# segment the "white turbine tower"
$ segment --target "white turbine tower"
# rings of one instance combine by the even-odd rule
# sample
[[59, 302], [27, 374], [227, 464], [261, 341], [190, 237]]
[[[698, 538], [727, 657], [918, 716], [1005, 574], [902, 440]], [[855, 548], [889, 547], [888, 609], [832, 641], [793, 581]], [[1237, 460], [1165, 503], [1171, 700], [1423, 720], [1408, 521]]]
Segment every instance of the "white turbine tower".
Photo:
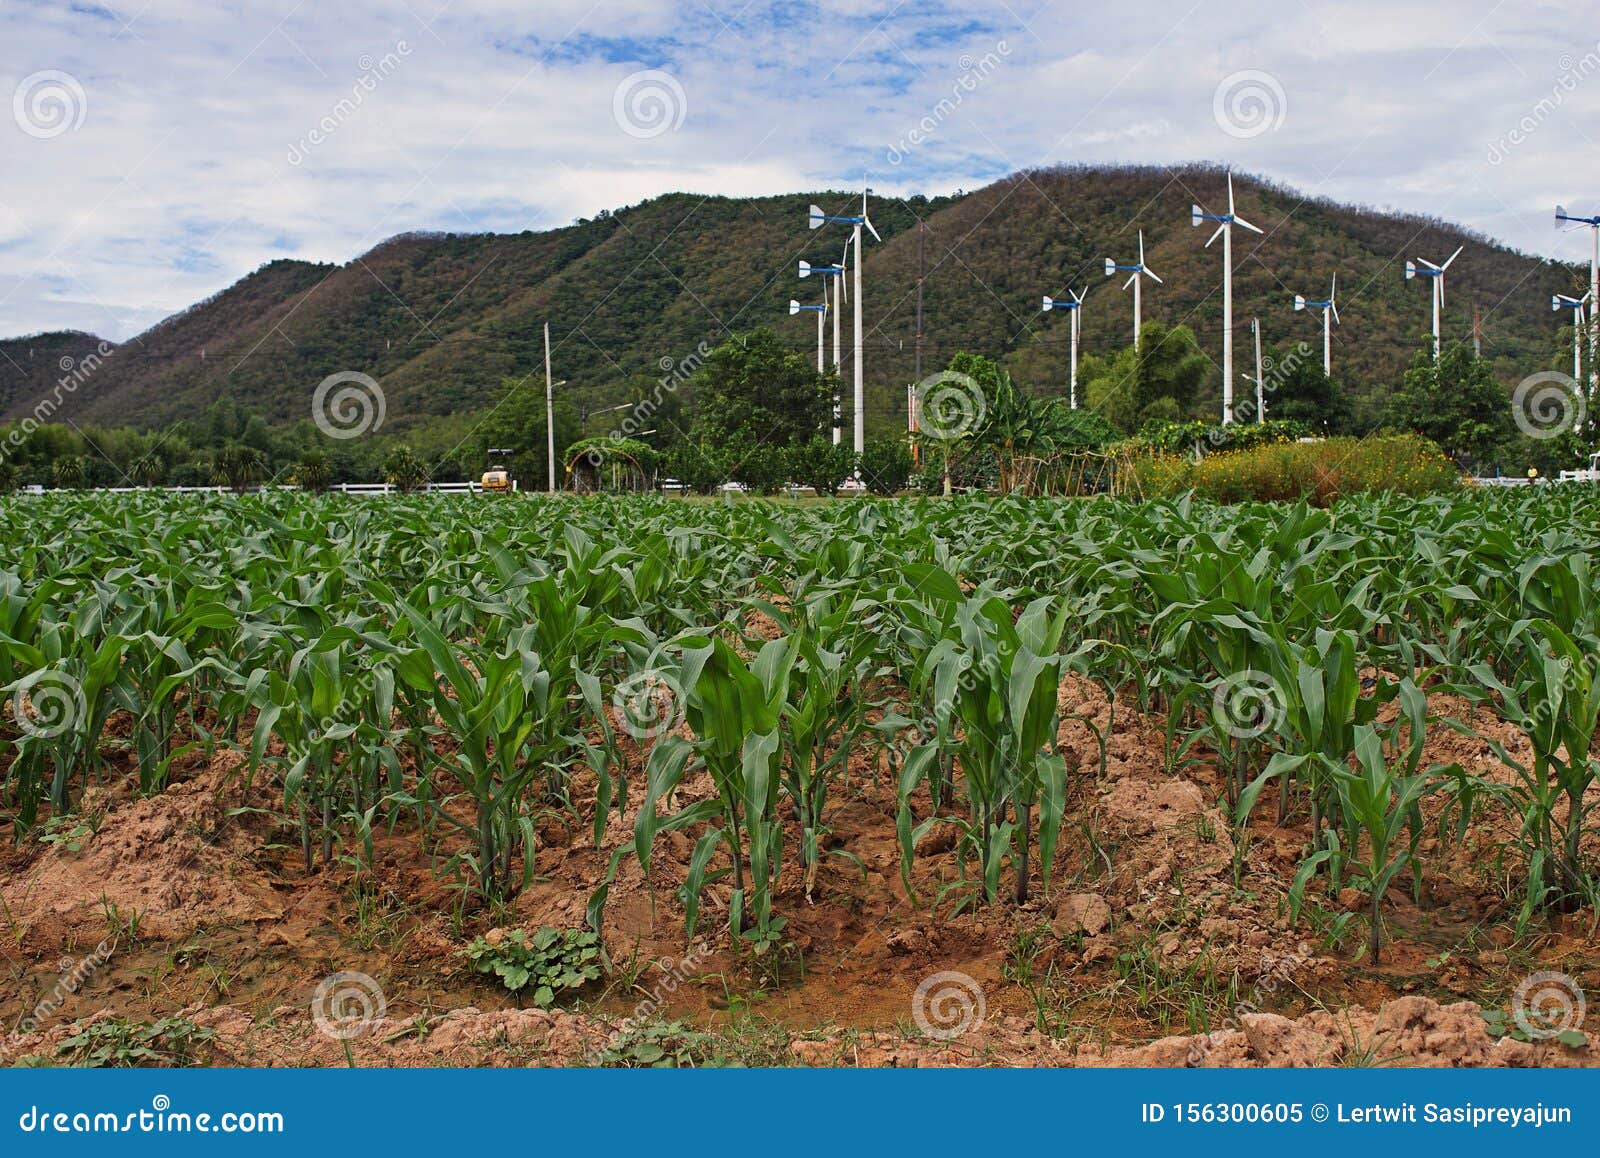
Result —
[[1163, 280], [1145, 264], [1144, 245], [1141, 229], [1138, 235], [1139, 257], [1137, 263], [1129, 265], [1118, 264], [1111, 258], [1105, 258], [1105, 273], [1108, 277], [1117, 272], [1130, 272], [1130, 278], [1124, 283], [1123, 288], [1133, 287], [1133, 325], [1134, 345], [1138, 344], [1140, 335], [1142, 314], [1141, 277], [1147, 276], [1159, 284], [1164, 284]]
[[1439, 361], [1441, 346], [1441, 313], [1443, 305], [1445, 272], [1465, 248], [1461, 245], [1443, 264], [1436, 264], [1420, 258], [1415, 261], [1407, 260], [1405, 264], [1405, 278], [1409, 280], [1420, 277], [1432, 279], [1432, 328], [1434, 360]]
[[[1585, 309], [1590, 299], [1590, 295], [1586, 294], [1581, 298], [1574, 298], [1567, 295], [1554, 294], [1551, 301], [1552, 312], [1567, 308], [1573, 310], [1573, 377], [1575, 382], [1581, 380], [1581, 339], [1585, 318]], [[1591, 354], [1591, 374], [1594, 368]]]
[[[833, 367], [836, 378], [841, 374], [842, 356], [840, 320], [843, 311], [839, 308], [840, 303], [848, 300], [845, 277], [850, 249], [848, 238], [839, 265], [815, 265], [801, 259], [798, 264], [798, 275], [802, 280], [815, 274], [836, 281], [837, 288], [833, 296]], [[836, 396], [833, 418], [832, 440], [835, 446], [841, 442], [840, 411], [838, 400]], [[826, 304], [827, 296], [825, 282], [824, 298]]]
[[1236, 224], [1258, 234], [1263, 233], [1261, 229], [1236, 214], [1231, 172], [1227, 181], [1228, 205], [1226, 213], [1218, 215], [1206, 214], [1198, 204], [1191, 205], [1191, 224], [1198, 227], [1202, 221], [1213, 221], [1220, 224], [1206, 244], [1207, 248], [1220, 236], [1223, 240], [1224, 277], [1223, 286], [1223, 425], [1233, 422], [1233, 333], [1231, 284], [1233, 264], [1231, 246], [1232, 227]]
[[854, 435], [853, 448], [858, 455], [864, 451], [865, 416], [863, 351], [864, 341], [862, 312], [861, 253], [863, 226], [880, 244], [882, 239], [868, 218], [867, 207], [868, 188], [862, 194], [862, 213], [858, 216], [826, 215], [816, 204], [809, 207], [809, 226], [814, 230], [826, 223], [843, 223], [853, 226], [851, 241], [856, 255], [853, 270], [854, 287], [853, 320]]
[[1600, 329], [1593, 324], [1593, 305], [1600, 302], [1600, 212], [1590, 217], [1569, 215], [1564, 207], [1557, 205], [1555, 212], [1556, 228], [1569, 228], [1575, 226], [1587, 226], [1591, 230], [1593, 246], [1591, 260], [1591, 275], [1588, 299], [1591, 305], [1589, 345], [1591, 392], [1600, 390], [1600, 360], [1596, 359], [1600, 351]]
[[1323, 315], [1323, 365], [1325, 377], [1331, 377], [1331, 325], [1339, 323], [1339, 318], [1336, 303], [1337, 276], [1335, 272], [1330, 288], [1330, 297], [1325, 300], [1308, 299], [1300, 295], [1294, 295], [1294, 310], [1300, 311], [1310, 308], [1321, 310]]
[[1070, 301], [1058, 301], [1049, 296], [1042, 297], [1042, 311], [1047, 313], [1053, 310], [1070, 310], [1070, 362], [1069, 393], [1070, 409], [1078, 409], [1078, 404], [1076, 391], [1080, 334], [1080, 314], [1083, 295], [1069, 288]]
[[826, 285], [824, 282], [824, 302], [819, 305], [805, 305], [792, 298], [789, 303], [789, 315], [795, 316], [804, 311], [817, 312], [817, 342], [816, 365], [818, 376], [825, 374], [825, 323], [827, 315], [830, 311], [827, 296]]

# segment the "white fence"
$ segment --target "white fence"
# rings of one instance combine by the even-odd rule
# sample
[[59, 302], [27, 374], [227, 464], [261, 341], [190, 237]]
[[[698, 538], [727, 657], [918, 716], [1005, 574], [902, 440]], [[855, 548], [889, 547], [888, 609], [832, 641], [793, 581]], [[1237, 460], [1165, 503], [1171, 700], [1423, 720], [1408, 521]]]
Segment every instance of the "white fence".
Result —
[[[172, 493], [200, 493], [229, 494], [233, 491], [227, 486], [170, 486], [166, 487], [116, 487], [80, 488], [86, 491], [115, 494], [160, 491]], [[328, 491], [363, 496], [381, 496], [404, 493], [400, 488], [384, 483], [342, 483], [329, 485]], [[481, 483], [475, 482], [427, 483], [412, 493], [477, 494], [483, 491]], [[299, 490], [303, 488], [288, 484], [277, 484], [270, 487], [253, 487], [249, 490]], [[23, 487], [22, 494], [58, 493], [38, 486]], [[520, 490], [515, 481], [512, 485], [512, 491]]]

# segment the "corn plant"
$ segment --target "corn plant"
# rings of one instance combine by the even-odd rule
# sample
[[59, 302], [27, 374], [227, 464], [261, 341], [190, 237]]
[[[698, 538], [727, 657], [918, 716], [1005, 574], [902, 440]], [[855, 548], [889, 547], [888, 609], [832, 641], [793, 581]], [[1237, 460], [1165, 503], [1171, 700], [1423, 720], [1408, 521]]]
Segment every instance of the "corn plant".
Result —
[[[722, 638], [689, 637], [681, 641], [682, 659], [674, 678], [684, 697], [684, 710], [693, 739], [672, 735], [659, 740], [649, 755], [645, 801], [635, 821], [633, 845], [614, 854], [605, 880], [590, 900], [589, 918], [597, 929], [609, 887], [623, 855], [631, 850], [649, 875], [652, 849], [661, 834], [705, 823], [711, 826], [695, 844], [683, 889], [688, 937], [693, 938], [705, 888], [730, 876], [729, 930], [762, 954], [775, 945], [786, 922], [772, 913], [772, 894], [781, 866], [783, 833], [780, 807], [782, 736], [780, 717], [799, 650], [795, 636], [769, 641], [748, 663]], [[670, 815], [662, 815], [692, 761], [708, 770], [717, 794], [711, 799], [691, 804]], [[726, 853], [731, 866], [712, 870], [710, 864], [719, 851]]]
[[[1057, 693], [1064, 658], [1056, 654], [1069, 610], [1046, 596], [1031, 602], [1013, 622], [1011, 608], [1002, 598], [990, 597], [965, 600], [956, 614], [960, 640], [942, 640], [927, 657], [938, 715], [950, 721], [949, 740], [962, 773], [968, 816], [954, 820], [960, 829], [963, 854], [977, 858], [981, 893], [991, 904], [997, 897], [1004, 863], [1009, 856], [1015, 874], [1015, 899], [1024, 903], [1029, 895], [1030, 856], [1036, 807], [1041, 871], [1047, 886], [1066, 799], [1066, 762], [1059, 749]], [[903, 866], [910, 865], [916, 838], [940, 818], [932, 817], [917, 829], [912, 824], [912, 794], [936, 762], [941, 741], [935, 739], [908, 758], [899, 783], [899, 822]]]
[[1516, 665], [1509, 684], [1501, 681], [1488, 663], [1468, 668], [1476, 683], [1459, 689], [1478, 700], [1491, 699], [1503, 717], [1525, 735], [1532, 750], [1532, 763], [1524, 764], [1491, 737], [1481, 737], [1518, 777], [1512, 785], [1484, 785], [1522, 817], [1522, 839], [1529, 852], [1528, 909], [1554, 904], [1570, 908], [1593, 891], [1581, 860], [1581, 845], [1588, 809], [1584, 799], [1600, 768], [1591, 752], [1600, 715], [1600, 661], [1557, 624], [1542, 619], [1522, 622], [1513, 626], [1508, 650]]
[[[1338, 768], [1335, 781], [1347, 830], [1350, 855], [1357, 865], [1357, 878], [1367, 895], [1369, 912], [1368, 960], [1377, 965], [1381, 946], [1381, 911], [1384, 895], [1396, 875], [1408, 867], [1416, 868], [1416, 850], [1424, 829], [1420, 800], [1444, 782], [1420, 770], [1424, 736], [1425, 707], [1420, 693], [1408, 679], [1401, 691], [1409, 734], [1404, 744], [1395, 739], [1388, 752], [1381, 732], [1370, 724], [1358, 725], [1355, 730], [1355, 769]], [[1400, 843], [1402, 832], [1409, 834], [1404, 844]]]

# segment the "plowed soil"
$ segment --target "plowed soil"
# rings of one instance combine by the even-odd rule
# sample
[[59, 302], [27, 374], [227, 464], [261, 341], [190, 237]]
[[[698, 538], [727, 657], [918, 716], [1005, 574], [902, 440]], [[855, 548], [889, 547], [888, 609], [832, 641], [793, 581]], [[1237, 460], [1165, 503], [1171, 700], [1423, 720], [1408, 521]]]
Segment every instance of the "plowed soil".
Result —
[[[202, 1060], [225, 1065], [564, 1065], [626, 1062], [639, 1024], [681, 1064], [908, 1065], [1589, 1065], [1588, 1045], [1492, 1036], [1482, 1011], [1509, 1011], [1515, 990], [1537, 972], [1557, 972], [1600, 992], [1594, 912], [1579, 911], [1516, 933], [1512, 921], [1518, 867], [1503, 852], [1506, 834], [1479, 823], [1461, 844], [1441, 833], [1428, 842], [1420, 890], [1398, 880], [1383, 914], [1388, 941], [1378, 964], [1364, 959], [1365, 901], [1349, 889], [1333, 897], [1314, 881], [1298, 923], [1289, 923], [1288, 888], [1310, 834], [1303, 808], [1278, 823], [1270, 801], [1238, 839], [1220, 804], [1221, 782], [1206, 759], [1166, 768], [1162, 725], [1119, 703], [1114, 714], [1096, 684], [1071, 680], [1062, 690], [1063, 742], [1077, 758], [1067, 822], [1048, 887], [1037, 878], [1027, 903], [974, 904], [949, 829], [934, 829], [919, 847], [909, 893], [901, 877], [893, 789], [884, 766], [859, 758], [832, 804], [830, 848], [809, 900], [798, 864], [787, 866], [777, 901], [789, 945], [756, 961], [726, 933], [727, 890], [711, 889], [694, 946], [687, 942], [678, 894], [695, 838], [670, 834], [649, 876], [625, 857], [604, 916], [608, 979], [557, 1010], [524, 1009], [460, 956], [469, 940], [497, 929], [576, 928], [611, 855], [632, 833], [613, 820], [598, 851], [591, 840], [592, 792], [576, 791], [575, 814], [551, 811], [541, 825], [531, 884], [503, 909], [486, 909], [411, 831], [377, 832], [370, 865], [351, 854], [307, 873], [295, 834], [274, 821], [270, 786], [244, 787], [235, 753], [179, 770], [165, 793], [142, 800], [126, 781], [109, 782], [83, 802], [96, 824], [77, 849], [0, 835], [1, 1061], [62, 1059], [61, 1045], [88, 1023], [113, 1017], [143, 1024], [178, 1014], [214, 1031]], [[318, 986], [336, 974], [365, 974], [383, 997], [354, 1037], [340, 1038], [318, 1023]], [[1428, 758], [1502, 775], [1488, 746], [1440, 725], [1430, 732]], [[710, 795], [709, 782], [688, 780], [682, 802]], [[1439, 700], [1434, 711], [1466, 718], [1467, 705]], [[1502, 727], [1493, 734], [1515, 753], [1517, 739]], [[1108, 736], [1103, 771], [1097, 731]]]

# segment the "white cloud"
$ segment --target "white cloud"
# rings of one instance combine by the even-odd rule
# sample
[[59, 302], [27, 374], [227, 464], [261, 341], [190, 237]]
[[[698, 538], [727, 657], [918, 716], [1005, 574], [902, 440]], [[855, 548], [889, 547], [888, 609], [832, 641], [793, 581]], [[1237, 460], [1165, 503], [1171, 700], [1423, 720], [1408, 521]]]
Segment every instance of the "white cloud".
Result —
[[[273, 257], [344, 262], [397, 231], [542, 228], [672, 190], [738, 195], [857, 185], [864, 175], [894, 193], [971, 188], [1017, 168], [1064, 161], [1224, 161], [1320, 195], [1447, 216], [1533, 251], [1581, 259], [1586, 242], [1550, 230], [1550, 203], [1600, 204], [1600, 188], [1575, 187], [1600, 108], [1600, 53], [1588, 6], [1569, 1], [1513, 10], [1492, 0], [1367, 0], [1338, 4], [1156, 0], [1131, 21], [1124, 10], [1028, 0], [829, 0], [823, 3], [717, 0], [409, 0], [405, 3], [175, 0], [143, 8], [118, 0], [106, 8], [35, 3], [0, 11], [0, 98], [36, 72], [59, 70], [78, 80], [87, 103], [81, 127], [41, 139], [0, 110], [0, 137], [8, 162], [0, 189], [0, 333], [74, 326], [121, 338], [216, 291]], [[1213, 118], [1213, 96], [1223, 78], [1250, 69], [1274, 76], [1286, 102], [1281, 128], [1255, 136], [1229, 136]], [[660, 68], [682, 85], [682, 127], [642, 140], [616, 124], [612, 99], [625, 76]], [[1004, 41], [1003, 59], [951, 104], [957, 85]], [[899, 146], [932, 120], [916, 146]]]

